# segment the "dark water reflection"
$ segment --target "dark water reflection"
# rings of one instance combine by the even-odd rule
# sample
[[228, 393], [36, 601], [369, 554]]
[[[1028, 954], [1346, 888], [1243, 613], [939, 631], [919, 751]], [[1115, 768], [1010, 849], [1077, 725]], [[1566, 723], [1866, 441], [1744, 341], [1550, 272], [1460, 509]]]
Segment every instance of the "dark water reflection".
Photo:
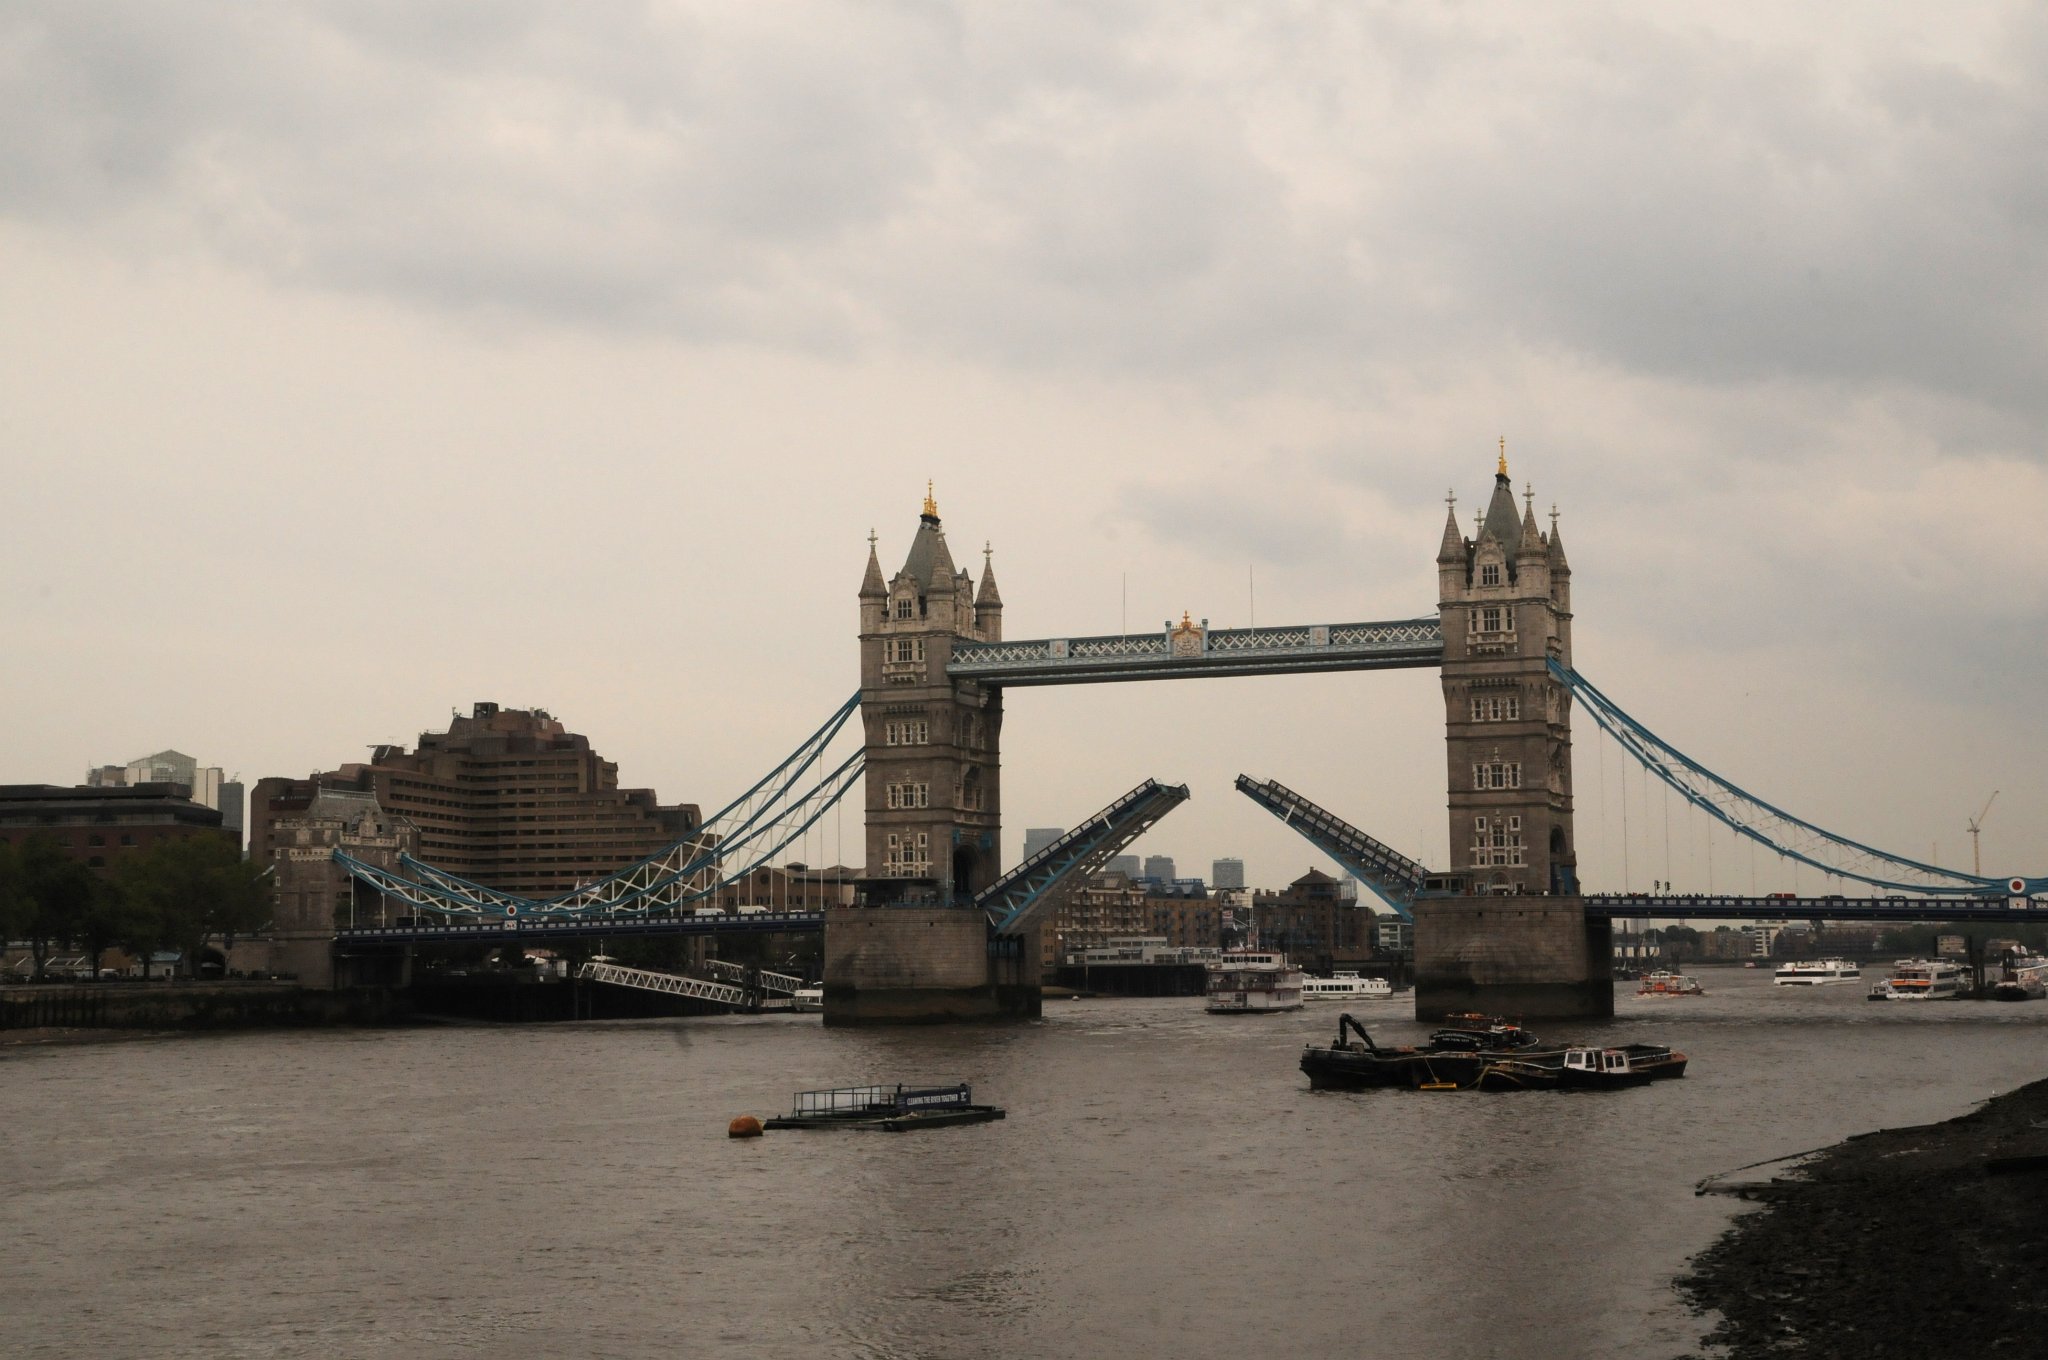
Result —
[[[1301, 1043], [1329, 1037], [1334, 1008], [1277, 1017], [1209, 1017], [1185, 1000], [1054, 1002], [1039, 1025], [939, 1031], [826, 1031], [810, 1018], [230, 1037], [7, 1052], [0, 1059], [0, 1225], [13, 1249], [0, 1283], [6, 1354], [195, 1356], [856, 1355], [882, 1357], [1153, 1355], [1676, 1356], [1700, 1332], [1668, 1282], [1724, 1225], [1730, 1205], [1690, 1193], [1700, 1176], [1877, 1126], [1941, 1119], [2043, 1073], [2048, 1005], [1867, 1004], [1857, 988], [1772, 989], [1767, 973], [1721, 972], [1704, 999], [1626, 999], [1614, 1024], [1553, 1032], [1674, 1041], [1695, 1059], [1684, 1082], [1613, 1094], [1309, 1094], [1294, 1064]], [[781, 1110], [796, 1088], [898, 1078], [963, 1078], [1011, 1110], [1007, 1122], [913, 1136], [781, 1134], [742, 1144], [723, 1137], [730, 1116]], [[1398, 1041], [1422, 1032], [1383, 1004], [1373, 1032]]]

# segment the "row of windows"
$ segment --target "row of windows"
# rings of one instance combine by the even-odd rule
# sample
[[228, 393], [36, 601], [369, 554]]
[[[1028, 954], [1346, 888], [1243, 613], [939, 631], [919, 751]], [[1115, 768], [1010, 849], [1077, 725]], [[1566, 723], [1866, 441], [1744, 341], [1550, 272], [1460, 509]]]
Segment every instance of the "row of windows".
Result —
[[929, 807], [929, 784], [921, 782], [904, 782], [885, 785], [886, 806], [891, 809], [924, 808]]
[[921, 662], [925, 660], [925, 640], [921, 638], [900, 638], [892, 641], [887, 656], [888, 660], [899, 663]]
[[1489, 721], [1514, 721], [1520, 718], [1520, 704], [1519, 695], [1511, 694], [1477, 695], [1471, 696], [1471, 720], [1476, 722]]
[[929, 720], [917, 720], [889, 721], [884, 724], [885, 744], [890, 746], [905, 745], [929, 745]]
[[927, 833], [919, 832], [913, 836], [908, 833], [900, 835], [892, 833], [887, 836], [883, 869], [885, 875], [921, 877], [929, 875], [930, 863]]
[[1497, 586], [1501, 584], [1502, 578], [1502, 566], [1497, 563], [1482, 564], [1480, 571], [1480, 585], [1485, 586]]
[[1493, 762], [1477, 764], [1473, 767], [1474, 772], [1473, 789], [1519, 789], [1522, 785], [1521, 762]]
[[1515, 625], [1513, 606], [1489, 606], [1473, 609], [1470, 614], [1469, 631], [1475, 633], [1513, 632]]

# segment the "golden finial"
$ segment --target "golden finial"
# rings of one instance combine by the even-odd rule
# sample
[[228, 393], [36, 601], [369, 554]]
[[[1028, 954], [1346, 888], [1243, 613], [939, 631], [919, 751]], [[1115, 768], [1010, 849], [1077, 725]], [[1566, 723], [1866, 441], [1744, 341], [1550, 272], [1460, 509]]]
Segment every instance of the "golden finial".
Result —
[[1190, 612], [1184, 609], [1183, 618], [1181, 624], [1182, 630], [1189, 630], [1193, 628]]
[[928, 478], [927, 489], [927, 494], [924, 500], [922, 514], [927, 517], [937, 518], [937, 508], [933, 493], [933, 483]]
[[1505, 455], [1505, 438], [1503, 434], [1499, 441], [1500, 452], [1497, 473], [1504, 478], [1508, 473], [1507, 461]]

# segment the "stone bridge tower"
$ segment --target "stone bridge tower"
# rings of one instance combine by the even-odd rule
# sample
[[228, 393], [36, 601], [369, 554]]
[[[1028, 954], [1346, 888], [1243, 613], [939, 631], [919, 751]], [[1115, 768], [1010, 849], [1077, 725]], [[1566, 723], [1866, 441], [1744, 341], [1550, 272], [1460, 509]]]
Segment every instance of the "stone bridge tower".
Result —
[[861, 707], [865, 732], [866, 876], [900, 883], [897, 900], [958, 903], [991, 884], [1000, 874], [1000, 689], [950, 679], [945, 671], [955, 642], [1000, 641], [1002, 605], [987, 552], [978, 591], [966, 570], [955, 567], [929, 487], [918, 528], [903, 568], [885, 582], [871, 533], [869, 558], [860, 591]]
[[1473, 893], [1577, 895], [1576, 846], [1572, 822], [1570, 695], [1547, 671], [1548, 658], [1571, 665], [1570, 573], [1553, 511], [1548, 536], [1537, 528], [1531, 491], [1518, 513], [1507, 471], [1504, 442], [1491, 499], [1470, 540], [1461, 536], [1452, 500], [1438, 557], [1444, 654], [1441, 673], [1446, 715], [1451, 870], [1467, 876]]

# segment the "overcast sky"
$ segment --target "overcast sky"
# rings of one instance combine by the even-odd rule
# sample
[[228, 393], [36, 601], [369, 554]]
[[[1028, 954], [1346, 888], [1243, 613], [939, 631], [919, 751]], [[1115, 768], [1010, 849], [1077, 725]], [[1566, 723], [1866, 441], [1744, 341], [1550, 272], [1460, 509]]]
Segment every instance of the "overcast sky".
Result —
[[[663, 800], [720, 804], [774, 763], [856, 687], [856, 596], [871, 526], [890, 572], [903, 561], [929, 477], [958, 561], [992, 543], [1013, 638], [1150, 628], [1186, 609], [1219, 625], [1333, 622], [1432, 613], [1445, 491], [1481, 504], [1503, 434], [1515, 480], [1558, 509], [1575, 572], [1577, 667], [1660, 734], [1759, 795], [1858, 840], [1967, 867], [1966, 821], [1998, 789], [1982, 838], [1986, 872], [2048, 872], [2048, 458], [2048, 13], [2029, 5], [1056, 4], [714, 4], [412, 0], [16, 1], [0, 11], [0, 602], [5, 602], [0, 782], [62, 782], [170, 745], [252, 779], [332, 767], [483, 700], [549, 708]], [[1029, 825], [1069, 825], [1147, 775], [1191, 784], [1195, 798], [1139, 845], [1195, 872], [1232, 853], [1266, 886], [1325, 861], [1229, 786], [1238, 771], [1282, 780], [1433, 865], [1446, 857], [1441, 704], [1434, 672], [1015, 691], [1005, 731], [1006, 858]], [[1816, 887], [1664, 808], [1578, 718], [1581, 868], [1590, 887]], [[810, 859], [859, 859], [856, 811]]]

